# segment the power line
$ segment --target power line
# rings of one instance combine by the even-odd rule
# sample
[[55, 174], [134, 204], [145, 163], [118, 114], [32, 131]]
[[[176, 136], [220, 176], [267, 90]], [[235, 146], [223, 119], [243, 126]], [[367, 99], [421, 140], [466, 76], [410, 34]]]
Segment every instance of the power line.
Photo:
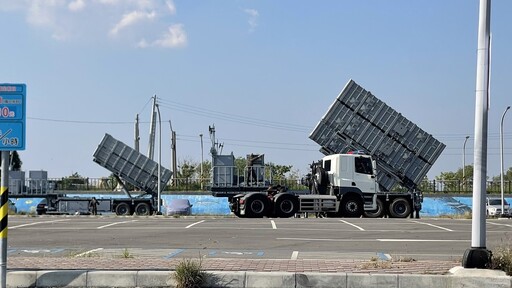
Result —
[[178, 111], [185, 112], [196, 115], [206, 117], [210, 117], [233, 122], [262, 127], [269, 128], [292, 131], [297, 132], [305, 132], [310, 130], [310, 127], [300, 125], [281, 122], [277, 122], [245, 116], [216, 111], [179, 103], [174, 101], [168, 101], [160, 101], [162, 107], [172, 110]]

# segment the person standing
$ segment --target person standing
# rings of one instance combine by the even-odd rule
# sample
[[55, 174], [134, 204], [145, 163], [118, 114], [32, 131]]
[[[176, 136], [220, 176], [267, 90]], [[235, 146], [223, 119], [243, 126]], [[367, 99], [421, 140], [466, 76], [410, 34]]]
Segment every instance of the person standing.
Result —
[[89, 205], [91, 212], [92, 215], [97, 215], [97, 208], [98, 202], [96, 198], [95, 197], [91, 197], [93, 198], [91, 199]]

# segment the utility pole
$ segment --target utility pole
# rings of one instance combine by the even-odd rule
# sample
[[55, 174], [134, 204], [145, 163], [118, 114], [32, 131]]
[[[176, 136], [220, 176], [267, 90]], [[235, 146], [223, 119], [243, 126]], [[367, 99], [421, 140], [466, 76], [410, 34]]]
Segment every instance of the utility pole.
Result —
[[139, 151], [139, 142], [140, 138], [139, 133], [139, 114], [136, 114], [135, 126], [134, 135], [134, 148], [138, 153]]
[[462, 169], [463, 187], [463, 191], [467, 191], [465, 189], [466, 185], [465, 168], [466, 164], [465, 163], [465, 155], [466, 143], [470, 136], [466, 136], [465, 139], [463, 147], [463, 165]]
[[201, 158], [200, 175], [200, 180], [201, 190], [203, 190], [203, 165], [204, 161], [203, 156], [203, 134], [200, 134], [201, 146]]
[[510, 108], [510, 106], [507, 106], [506, 110], [504, 111], [501, 119], [500, 130], [500, 180], [501, 200], [501, 217], [505, 216], [504, 213], [504, 201], [505, 203], [504, 194], [504, 169], [503, 150], [503, 146], [504, 148], [503, 141], [503, 124], [505, 115]]
[[156, 106], [157, 98], [155, 94], [153, 97], [153, 105], [151, 114], [150, 129], [149, 138], [148, 153], [147, 157], [152, 160], [154, 160], [154, 152], [155, 140], [156, 120], [157, 115], [156, 110]]
[[177, 186], [176, 179], [177, 168], [176, 149], [176, 132], [173, 130], [171, 120], [169, 120], [170, 127], [171, 133], [171, 153], [172, 157], [171, 161], [172, 165], [172, 184], [174, 187]]

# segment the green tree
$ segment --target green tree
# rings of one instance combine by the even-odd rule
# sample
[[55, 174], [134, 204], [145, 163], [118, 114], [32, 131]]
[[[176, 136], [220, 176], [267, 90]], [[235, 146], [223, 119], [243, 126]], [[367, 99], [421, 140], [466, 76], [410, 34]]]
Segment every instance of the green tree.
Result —
[[292, 166], [290, 165], [278, 165], [271, 162], [270, 162], [266, 164], [265, 163], [266, 171], [266, 178], [270, 180], [270, 172], [272, 175], [272, 180], [275, 181], [279, 181], [286, 180], [285, 174], [291, 171]]
[[[509, 167], [507, 171], [505, 171], [503, 175], [504, 185], [504, 193], [508, 193], [512, 192], [512, 167]], [[494, 183], [495, 192], [501, 192], [501, 174], [498, 175], [493, 177], [492, 180]]]
[[201, 188], [199, 184], [195, 185], [191, 184], [196, 175], [196, 167], [198, 167], [197, 163], [192, 162], [194, 161], [188, 160], [183, 160], [178, 163], [178, 170], [176, 174], [177, 182], [178, 180], [178, 185], [187, 190], [191, 189], [194, 190]]
[[451, 192], [472, 191], [473, 165], [466, 165], [464, 173], [466, 179], [463, 179], [463, 172], [461, 168], [454, 172], [442, 172], [438, 177], [437, 175], [435, 180], [442, 183], [442, 191], [446, 193]]
[[88, 178], [83, 177], [77, 172], [73, 172], [70, 176], [67, 177], [63, 177], [58, 185], [60, 184], [63, 190], [88, 190]]

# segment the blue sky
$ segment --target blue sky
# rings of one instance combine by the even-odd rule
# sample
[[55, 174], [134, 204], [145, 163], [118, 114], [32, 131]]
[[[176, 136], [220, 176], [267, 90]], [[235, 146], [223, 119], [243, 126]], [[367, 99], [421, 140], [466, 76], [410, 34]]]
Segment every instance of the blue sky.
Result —
[[[270, 1], [97, 0], [0, 0], [0, 83], [27, 83], [27, 119], [26, 150], [20, 152], [24, 170], [47, 170], [50, 177], [64, 177], [76, 172], [87, 177], [103, 177], [111, 173], [92, 161], [92, 155], [105, 132], [132, 146], [135, 114], [141, 113], [141, 150], [147, 151], [150, 109], [148, 102], [155, 93], [159, 97], [162, 120], [162, 164], [170, 168], [170, 119], [177, 134], [178, 162], [187, 161], [199, 162], [201, 158], [200, 134], [204, 135], [204, 157], [207, 158], [210, 145], [208, 127], [215, 123], [218, 141], [225, 144], [223, 151], [240, 156], [250, 153], [264, 153], [266, 161], [295, 167], [305, 174], [310, 163], [321, 158], [317, 145], [307, 137], [350, 78], [354, 80], [423, 129], [448, 146], [427, 175], [432, 178], [444, 171], [454, 171], [462, 166], [462, 149], [465, 136], [471, 135], [466, 147], [466, 164], [473, 163], [473, 147], [478, 7], [478, 0], [408, 0]], [[512, 1], [496, 0], [492, 4], [492, 94], [489, 116], [489, 147], [488, 176], [499, 175], [499, 126], [502, 113], [512, 101], [510, 90], [512, 59], [511, 15]], [[512, 167], [512, 114], [505, 117], [505, 167]]]

